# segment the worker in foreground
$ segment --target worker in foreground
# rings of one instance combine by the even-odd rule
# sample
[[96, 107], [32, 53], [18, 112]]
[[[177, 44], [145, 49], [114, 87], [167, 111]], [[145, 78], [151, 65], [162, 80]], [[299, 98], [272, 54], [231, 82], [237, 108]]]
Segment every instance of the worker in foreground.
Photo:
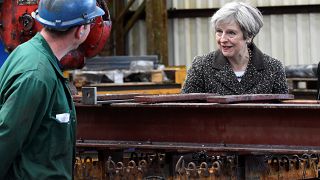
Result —
[[37, 11], [33, 14], [35, 19], [42, 24], [44, 28], [31, 39], [27, 42], [17, 47], [10, 55], [4, 64], [0, 71], [0, 179], [12, 180], [25, 179], [33, 180], [38, 179], [45, 179], [64, 180], [73, 178], [73, 168], [75, 152], [76, 120], [75, 109], [69, 89], [67, 80], [63, 77], [61, 67], [60, 60], [70, 51], [77, 48], [81, 43], [85, 41], [90, 31], [90, 23], [93, 23], [95, 18], [104, 14], [103, 10], [96, 6], [96, 0], [40, 0]]
[[253, 40], [260, 30], [263, 25], [263, 18], [259, 10], [243, 2], [232, 2], [226, 4], [221, 8], [212, 16], [211, 21], [215, 34], [218, 50], [209, 53], [205, 55], [195, 57], [193, 61], [192, 66], [189, 70], [182, 91], [184, 93], [214, 93], [222, 95], [259, 94], [288, 94], [288, 89], [284, 69], [282, 63], [278, 60], [267, 55], [260, 51], [255, 45]]

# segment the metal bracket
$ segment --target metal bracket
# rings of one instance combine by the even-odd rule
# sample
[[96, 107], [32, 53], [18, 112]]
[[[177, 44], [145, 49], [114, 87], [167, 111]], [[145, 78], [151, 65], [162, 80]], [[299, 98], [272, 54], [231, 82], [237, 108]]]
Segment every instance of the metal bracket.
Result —
[[97, 104], [97, 87], [82, 87], [82, 103], [88, 105], [92, 105]]
[[114, 103], [131, 102], [135, 101], [134, 100], [133, 97], [129, 98], [130, 97], [126, 97], [125, 99], [118, 99], [120, 97], [113, 97], [117, 99], [114, 99], [102, 100], [103, 99], [101, 95], [98, 97], [97, 91], [97, 87], [82, 87], [82, 103], [86, 105], [94, 105], [99, 104], [108, 105]]

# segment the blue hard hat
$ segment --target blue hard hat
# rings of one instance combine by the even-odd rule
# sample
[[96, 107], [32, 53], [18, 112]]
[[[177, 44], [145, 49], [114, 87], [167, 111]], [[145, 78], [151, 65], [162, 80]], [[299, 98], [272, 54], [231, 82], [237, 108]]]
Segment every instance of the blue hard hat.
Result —
[[96, 17], [104, 15], [105, 13], [101, 8], [96, 5], [96, 0], [40, 0], [38, 8], [34, 14], [34, 18], [38, 21], [45, 27], [58, 30], [65, 30], [71, 27], [88, 23]]

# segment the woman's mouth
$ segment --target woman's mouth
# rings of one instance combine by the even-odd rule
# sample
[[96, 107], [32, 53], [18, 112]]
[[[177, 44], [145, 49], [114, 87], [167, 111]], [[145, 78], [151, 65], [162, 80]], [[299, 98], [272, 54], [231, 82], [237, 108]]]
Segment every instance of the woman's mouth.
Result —
[[221, 46], [222, 51], [229, 51], [232, 47], [233, 46]]

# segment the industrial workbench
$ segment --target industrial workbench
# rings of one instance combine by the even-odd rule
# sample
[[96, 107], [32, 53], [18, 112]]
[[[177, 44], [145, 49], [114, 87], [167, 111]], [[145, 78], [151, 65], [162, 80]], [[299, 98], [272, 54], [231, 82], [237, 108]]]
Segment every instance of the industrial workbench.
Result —
[[[99, 153], [99, 159], [104, 165], [102, 179], [126, 178], [141, 179], [186, 179], [190, 178], [199, 179], [246, 179], [250, 178], [271, 179], [305, 179], [318, 177], [318, 170], [320, 146], [320, 119], [320, 104], [259, 103], [222, 104], [212, 103], [157, 103], [153, 104], [135, 103], [115, 103], [106, 105], [76, 105], [78, 121], [77, 145], [78, 149], [96, 149]], [[153, 157], [167, 157], [157, 159], [167, 159], [155, 162], [149, 158], [148, 154]], [[149, 170], [142, 171], [140, 164], [148, 164]], [[124, 155], [117, 164], [116, 161], [119, 151]], [[256, 165], [255, 160], [267, 165]], [[195, 159], [194, 156], [203, 158]], [[155, 169], [154, 164], [158, 164]]]

